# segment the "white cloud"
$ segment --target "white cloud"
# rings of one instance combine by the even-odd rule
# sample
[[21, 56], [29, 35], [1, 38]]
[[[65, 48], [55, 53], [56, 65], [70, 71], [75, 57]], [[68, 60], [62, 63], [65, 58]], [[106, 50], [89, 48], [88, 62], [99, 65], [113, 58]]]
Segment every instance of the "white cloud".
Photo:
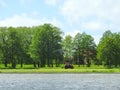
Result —
[[91, 30], [96, 31], [103, 28], [104, 26], [102, 22], [94, 21], [90, 22], [82, 23], [82, 27], [88, 30]]
[[48, 5], [52, 6], [56, 6], [56, 4], [60, 1], [58, 0], [45, 0], [45, 3]]
[[88, 0], [66, 0], [61, 8], [61, 11], [63, 15], [67, 18], [71, 20], [71, 18], [73, 22], [77, 20], [82, 17], [82, 18], [90, 15], [90, 13], [91, 15], [94, 10], [95, 5], [93, 6], [92, 4], [92, 7], [88, 7], [91, 6], [88, 4], [92, 3]]
[[[66, 19], [71, 23], [73, 24], [74, 23], [81, 23], [79, 24], [84, 23], [88, 25], [86, 26], [92, 29], [98, 29], [100, 30], [102, 26], [103, 28], [101, 29], [106, 28], [103, 26], [109, 25], [110, 22], [111, 24], [115, 26], [111, 27], [113, 28], [117, 25], [120, 26], [120, 17], [119, 19], [120, 13], [120, 0], [65, 0], [63, 5], [62, 5], [60, 9], [61, 11], [61, 13], [65, 18]], [[94, 20], [99, 20], [97, 21], [101, 20], [102, 22], [98, 23], [100, 22], [94, 23]], [[107, 25], [104, 25], [105, 24]]]
[[69, 18], [74, 18], [74, 20], [78, 19], [82, 17], [82, 18], [86, 18], [87, 17], [88, 19], [88, 16], [94, 16], [104, 18], [112, 18], [114, 16], [118, 16], [118, 13], [120, 16], [120, 0], [114, 0], [116, 1], [112, 0], [65, 0], [65, 1], [62, 7], [61, 6], [61, 11], [63, 15]]
[[25, 13], [21, 14], [23, 15], [15, 15], [12, 17], [10, 17], [0, 21], [0, 26], [7, 26], [7, 27], [11, 26], [15, 27], [22, 26], [31, 26], [29, 27], [34, 26], [40, 25], [46, 23], [50, 23], [56, 26], [61, 27], [62, 27], [62, 24], [54, 18], [50, 19], [44, 18], [40, 19], [42, 18], [38, 19], [35, 19], [31, 17], [30, 17]]

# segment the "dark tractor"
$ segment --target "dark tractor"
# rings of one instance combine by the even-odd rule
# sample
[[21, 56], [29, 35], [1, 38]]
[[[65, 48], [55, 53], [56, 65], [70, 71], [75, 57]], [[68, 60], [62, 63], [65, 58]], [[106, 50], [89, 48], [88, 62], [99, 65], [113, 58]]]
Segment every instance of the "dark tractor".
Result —
[[65, 69], [70, 69], [68, 68], [73, 69], [74, 68], [72, 64], [71, 65], [69, 61], [66, 61], [65, 64]]

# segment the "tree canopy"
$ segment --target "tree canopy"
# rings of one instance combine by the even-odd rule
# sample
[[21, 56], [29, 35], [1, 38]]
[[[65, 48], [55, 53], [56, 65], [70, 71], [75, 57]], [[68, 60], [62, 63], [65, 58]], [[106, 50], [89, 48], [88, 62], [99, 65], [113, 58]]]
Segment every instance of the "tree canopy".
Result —
[[108, 66], [109, 67], [113, 66], [118, 67], [116, 66], [120, 65], [120, 34], [118, 33], [112, 33], [112, 32], [108, 30], [109, 31], [106, 31], [103, 35], [103, 36], [100, 41], [97, 48], [97, 53], [98, 51], [97, 55], [98, 59], [101, 59], [99, 60], [103, 61], [104, 65]]
[[36, 68], [45, 67], [52, 67], [56, 66], [57, 67], [63, 64], [64, 64], [65, 61], [69, 61], [74, 64], [77, 64], [78, 66], [83, 65], [90, 67], [91, 64], [100, 64], [104, 65], [108, 67], [119, 67], [120, 65], [120, 32], [113, 33], [109, 30], [103, 33], [103, 35], [98, 45], [95, 44], [94, 39], [91, 35], [84, 33], [86, 32], [81, 33], [77, 33], [74, 38], [70, 35], [63, 36], [63, 33], [60, 28], [55, 26], [51, 24], [43, 24], [43, 25], [31, 27], [0, 27], [0, 62], [2, 65], [3, 63], [6, 68], [16, 68], [16, 64], [20, 64], [21, 68], [22, 68], [24, 64], [34, 64], [32, 65]]

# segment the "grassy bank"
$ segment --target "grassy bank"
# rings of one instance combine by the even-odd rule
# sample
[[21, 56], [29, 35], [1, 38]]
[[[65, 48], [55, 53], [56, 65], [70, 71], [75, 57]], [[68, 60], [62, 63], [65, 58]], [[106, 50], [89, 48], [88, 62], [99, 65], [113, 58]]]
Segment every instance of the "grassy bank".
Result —
[[120, 69], [0, 69], [0, 73], [120, 73]]
[[0, 64], [0, 73], [120, 73], [120, 68], [115, 68], [109, 69], [105, 67], [102, 65], [99, 66], [95, 65], [91, 65], [91, 67], [82, 66], [82, 64], [79, 68], [78, 65], [74, 65], [74, 69], [64, 69], [64, 65], [62, 65], [59, 67], [54, 67], [56, 66], [52, 67], [47, 67], [47, 66], [43, 68], [40, 68], [34, 69], [33, 65], [23, 65], [22, 69], [19, 64], [18, 66], [17, 64], [16, 69], [10, 69], [11, 65], [8, 65], [8, 66], [6, 69], [3, 64]]

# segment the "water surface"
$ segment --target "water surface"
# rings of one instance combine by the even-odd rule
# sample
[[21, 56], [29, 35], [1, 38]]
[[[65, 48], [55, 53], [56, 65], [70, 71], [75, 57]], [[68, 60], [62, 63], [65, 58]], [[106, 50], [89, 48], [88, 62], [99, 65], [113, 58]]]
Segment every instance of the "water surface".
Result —
[[0, 74], [0, 90], [120, 90], [120, 74]]

